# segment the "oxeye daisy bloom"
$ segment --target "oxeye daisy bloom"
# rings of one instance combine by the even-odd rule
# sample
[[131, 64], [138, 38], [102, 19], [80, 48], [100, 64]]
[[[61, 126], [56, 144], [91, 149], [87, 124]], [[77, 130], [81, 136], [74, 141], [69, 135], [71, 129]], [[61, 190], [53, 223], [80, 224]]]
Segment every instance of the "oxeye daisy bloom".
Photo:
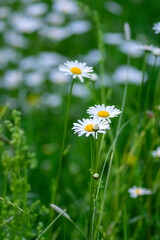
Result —
[[99, 133], [105, 134], [106, 133], [106, 129], [110, 129], [109, 123], [103, 119], [98, 118], [95, 118], [91, 119], [86, 119], [78, 120], [78, 123], [73, 123], [74, 127], [72, 129], [74, 130], [74, 134], [78, 133], [79, 138], [81, 135], [86, 134], [86, 138], [87, 137], [90, 135], [91, 135], [97, 139]]
[[116, 108], [114, 107], [116, 106], [106, 106], [103, 104], [101, 105], [96, 105], [92, 107], [90, 107], [87, 111], [87, 112], [90, 116], [91, 117], [99, 117], [101, 119], [107, 119], [107, 120], [110, 124], [111, 122], [110, 118], [118, 117], [116, 116], [122, 112]]
[[134, 186], [132, 188], [128, 189], [129, 194], [130, 192], [130, 197], [133, 198], [137, 198], [138, 196], [147, 195], [151, 195], [152, 193], [150, 189], [143, 188]]
[[154, 30], [156, 34], [159, 34], [160, 32], [160, 22], [156, 23], [154, 23], [154, 25], [152, 29]]
[[88, 67], [86, 63], [85, 62], [83, 63], [79, 62], [76, 60], [74, 61], [67, 61], [67, 62], [63, 64], [65, 65], [60, 65], [59, 69], [62, 73], [63, 71], [65, 75], [72, 75], [74, 80], [77, 76], [79, 78], [81, 82], [85, 82], [84, 81], [83, 77], [89, 78], [90, 77], [92, 72], [93, 72], [93, 67]]

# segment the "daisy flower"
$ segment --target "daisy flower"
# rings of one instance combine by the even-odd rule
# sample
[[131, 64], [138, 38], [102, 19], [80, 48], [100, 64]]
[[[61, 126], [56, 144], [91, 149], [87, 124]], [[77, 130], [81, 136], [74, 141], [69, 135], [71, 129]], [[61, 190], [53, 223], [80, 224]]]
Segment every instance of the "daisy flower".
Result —
[[154, 30], [156, 34], [159, 34], [160, 32], [160, 22], [156, 23], [154, 23], [154, 25], [152, 29]]
[[74, 61], [67, 61], [67, 62], [63, 64], [65, 65], [60, 65], [59, 69], [62, 73], [63, 71], [65, 75], [72, 75], [74, 80], [77, 77], [79, 77], [80, 81], [83, 82], [84, 82], [83, 76], [84, 77], [89, 78], [91, 76], [91, 72], [93, 72], [93, 67], [90, 67], [86, 66], [86, 63], [82, 63], [77, 61], [77, 60]]
[[92, 107], [90, 107], [87, 111], [87, 112], [90, 116], [91, 117], [99, 117], [101, 119], [107, 119], [109, 123], [111, 122], [110, 118], [118, 117], [116, 116], [122, 112], [116, 108], [114, 107], [116, 106], [106, 106], [103, 104], [101, 105], [96, 105]]
[[86, 119], [78, 120], [78, 123], [73, 123], [74, 127], [72, 129], [74, 130], [74, 134], [78, 133], [79, 138], [81, 135], [86, 134], [86, 136], [87, 138], [90, 134], [91, 135], [97, 139], [99, 133], [105, 134], [106, 133], [106, 129], [110, 129], [108, 122], [103, 119], [98, 118], [95, 118], [91, 119]]
[[129, 194], [130, 192], [130, 197], [133, 198], [137, 198], [137, 196], [148, 195], [152, 194], [151, 190], [149, 189], [139, 187], [133, 186], [132, 188], [128, 189]]

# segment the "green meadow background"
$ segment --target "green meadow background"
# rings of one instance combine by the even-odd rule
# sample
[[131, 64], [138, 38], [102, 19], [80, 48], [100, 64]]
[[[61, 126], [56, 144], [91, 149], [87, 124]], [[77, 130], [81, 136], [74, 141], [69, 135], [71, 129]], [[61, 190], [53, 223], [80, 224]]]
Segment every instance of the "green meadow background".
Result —
[[[49, 74], [45, 73], [44, 81], [36, 86], [28, 86], [24, 78], [16, 87], [10, 88], [3, 86], [5, 71], [17, 69], [24, 73], [20, 66], [22, 59], [31, 56], [37, 56], [42, 52], [57, 53], [65, 56], [64, 60], [76, 60], [83, 61], [81, 57], [86, 55], [90, 50], [99, 49], [101, 42], [99, 41], [100, 35], [109, 32], [124, 34], [124, 23], [128, 22], [131, 29], [131, 38], [145, 44], [152, 44], [159, 47], [160, 41], [160, 35], [156, 35], [152, 29], [154, 23], [159, 21], [160, 4], [159, 0], [149, 1], [140, 0], [120, 1], [115, 2], [121, 5], [122, 11], [119, 16], [105, 9], [105, 3], [110, 1], [97, 0], [83, 1], [77, 2], [80, 10], [80, 15], [65, 15], [63, 26], [74, 20], [80, 19], [90, 21], [91, 29], [83, 34], [74, 34], [64, 40], [56, 41], [40, 35], [37, 30], [31, 33], [22, 33], [28, 41], [28, 46], [22, 47], [17, 47], [9, 45], [4, 37], [6, 31], [13, 31], [14, 27], [9, 22], [9, 17], [14, 13], [20, 12], [23, 14], [26, 6], [41, 1], [12, 1], [6, 0], [0, 2], [0, 8], [7, 7], [10, 14], [0, 21], [6, 23], [5, 28], [1, 32], [0, 51], [6, 48], [12, 48], [18, 55], [14, 60], [0, 66], [0, 106], [2, 130], [0, 134], [10, 139], [10, 133], [4, 126], [5, 119], [13, 120], [11, 112], [15, 108], [21, 112], [21, 126], [24, 130], [29, 148], [36, 154], [37, 163], [35, 169], [27, 169], [28, 181], [31, 187], [27, 195], [28, 206], [37, 200], [48, 209], [45, 215], [38, 217], [32, 230], [33, 232], [38, 221], [43, 222], [42, 230], [46, 228], [56, 215], [51, 216], [53, 211], [50, 207], [52, 200], [52, 191], [59, 167], [59, 158], [64, 127], [64, 121], [66, 109], [66, 102], [68, 97], [71, 80], [67, 83], [57, 84], [49, 79]], [[127, 240], [160, 240], [160, 196], [159, 192], [160, 184], [160, 158], [152, 158], [152, 151], [157, 149], [160, 144], [160, 112], [157, 107], [160, 103], [159, 98], [158, 84], [153, 88], [154, 81], [159, 81], [159, 65], [154, 67], [144, 63], [144, 55], [138, 58], [130, 57], [130, 64], [140, 70], [144, 68], [148, 76], [148, 80], [143, 86], [128, 83], [128, 88], [121, 126], [129, 121], [118, 137], [106, 195], [101, 228], [100, 239]], [[121, 52], [117, 46], [103, 43], [102, 49], [104, 62], [97, 61], [93, 67], [99, 78], [96, 83], [96, 100], [93, 96], [92, 82], [88, 79], [82, 84], [77, 77], [76, 83], [86, 86], [87, 94], [80, 94], [84, 91], [77, 89], [79, 96], [72, 96], [67, 129], [65, 148], [67, 148], [66, 153], [63, 157], [62, 166], [55, 204], [63, 209], [67, 209], [67, 213], [83, 232], [87, 234], [89, 207], [90, 155], [90, 140], [84, 136], [78, 137], [71, 129], [76, 119], [88, 118], [87, 109], [95, 104], [115, 105], [119, 110], [121, 107], [125, 85], [114, 82], [111, 76], [119, 65], [127, 65], [127, 55]], [[74, 225], [61, 216], [44, 236], [44, 239], [84, 239]], [[98, 170], [100, 175], [105, 158], [115, 136], [119, 118], [113, 118], [111, 125], [111, 130], [107, 131], [103, 145]], [[10, 188], [10, 174], [8, 174], [6, 196], [3, 195], [5, 166], [0, 161], [0, 197], [8, 197], [12, 203], [12, 192]], [[152, 195], [139, 197], [135, 199], [130, 198], [128, 191], [133, 185], [140, 186], [152, 190]], [[56, 106], [41, 103], [42, 95], [44, 99], [46, 94], [54, 94], [60, 96], [60, 104]], [[100, 66], [104, 66], [105, 102], [101, 102], [100, 87]], [[1, 239], [27, 239], [19, 237], [15, 238], [9, 237], [9, 228], [2, 225], [5, 218], [1, 210], [2, 219], [0, 230], [4, 233]], [[103, 192], [109, 165], [109, 157], [104, 174], [101, 187], [99, 204], [103, 196]], [[48, 12], [53, 11], [52, 6], [55, 1], [42, 0], [47, 6], [47, 12], [37, 19], [44, 19]], [[0, 149], [0, 159], [5, 151], [10, 153], [10, 146], [1, 142]], [[146, 92], [149, 87], [149, 99], [145, 110], [144, 104], [146, 100]], [[147, 117], [146, 109], [153, 112], [153, 117]], [[95, 20], [95, 10], [99, 20], [98, 30]], [[7, 104], [8, 108], [3, 115], [3, 110]], [[53, 67], [58, 70], [59, 62]], [[41, 68], [36, 70], [41, 73]], [[34, 236], [28, 239], [36, 239]], [[86, 61], [88, 65], [92, 64]]]

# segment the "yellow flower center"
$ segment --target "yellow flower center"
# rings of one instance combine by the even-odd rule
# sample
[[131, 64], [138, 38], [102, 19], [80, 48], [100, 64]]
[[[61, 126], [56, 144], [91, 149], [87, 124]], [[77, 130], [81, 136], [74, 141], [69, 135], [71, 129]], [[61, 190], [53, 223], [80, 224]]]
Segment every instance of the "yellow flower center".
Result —
[[76, 67], [72, 67], [70, 70], [72, 73], [78, 75], [82, 73], [80, 68]]
[[136, 189], [136, 194], [139, 195], [140, 191], [139, 189]]
[[85, 126], [84, 130], [88, 132], [93, 132], [93, 125], [95, 124], [89, 124]]
[[109, 117], [109, 113], [106, 111], [99, 111], [97, 115], [100, 117], [104, 117], [103, 118]]

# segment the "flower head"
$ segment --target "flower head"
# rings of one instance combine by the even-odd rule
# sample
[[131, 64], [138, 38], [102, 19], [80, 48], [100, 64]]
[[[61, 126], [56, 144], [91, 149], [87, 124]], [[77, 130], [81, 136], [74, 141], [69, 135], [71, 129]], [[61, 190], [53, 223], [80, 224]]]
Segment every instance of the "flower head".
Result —
[[108, 122], [103, 119], [98, 118], [95, 118], [91, 119], [86, 119], [78, 120], [78, 123], [74, 123], [73, 125], [75, 126], [72, 128], [74, 131], [74, 133], [78, 133], [79, 138], [81, 135], [86, 134], [86, 138], [87, 137], [90, 135], [91, 135], [97, 139], [98, 135], [98, 133], [102, 133], [104, 134], [106, 133], [106, 129], [110, 129]]
[[130, 197], [133, 198], [137, 198], [137, 196], [148, 195], [152, 194], [151, 190], [149, 189], [139, 187], [133, 186], [132, 188], [128, 189], [129, 194], [130, 192]]
[[154, 30], [156, 34], [159, 34], [160, 32], [160, 22], [156, 23], [154, 23], [154, 25], [152, 29]]
[[116, 116], [122, 112], [116, 108], [114, 107], [116, 106], [106, 106], [103, 104], [101, 105], [96, 105], [92, 107], [90, 107], [87, 111], [88, 114], [92, 117], [99, 117], [101, 119], [107, 119], [109, 123], [111, 122], [110, 118], [118, 117]]
[[60, 65], [59, 69], [62, 73], [63, 71], [65, 75], [72, 75], [73, 77], [74, 78], [79, 77], [80, 81], [83, 82], [84, 82], [83, 76], [84, 77], [89, 78], [91, 76], [91, 72], [93, 72], [93, 68], [91, 67], [86, 66], [86, 63], [82, 63], [77, 61], [77, 60], [74, 61], [67, 61], [67, 62], [63, 64], [65, 65]]

